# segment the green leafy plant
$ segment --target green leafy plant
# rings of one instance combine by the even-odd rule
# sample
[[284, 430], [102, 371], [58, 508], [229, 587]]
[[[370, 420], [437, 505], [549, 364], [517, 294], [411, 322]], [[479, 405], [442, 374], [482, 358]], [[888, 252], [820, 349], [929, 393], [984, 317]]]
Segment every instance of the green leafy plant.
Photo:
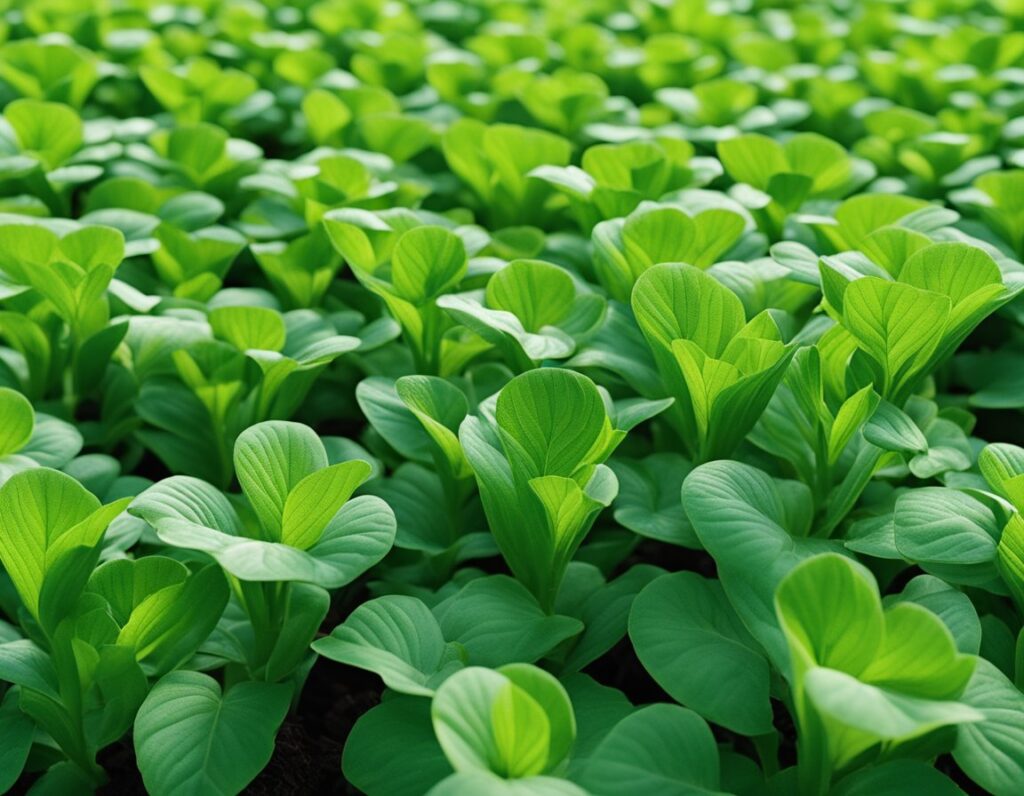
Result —
[[783, 144], [760, 134], [750, 133], [717, 143], [717, 153], [726, 172], [736, 184], [731, 193], [754, 214], [762, 231], [775, 241], [781, 236], [787, 216], [798, 211], [807, 200], [822, 198], [843, 198], [871, 179], [874, 171], [863, 162], [855, 160], [837, 143], [814, 133], [798, 133]]
[[0, 793], [81, 794], [142, 790], [160, 796], [359, 792], [372, 796], [664, 796], [670, 794], [893, 796], [1024, 793], [1024, 260], [1023, 0], [865, 0], [861, 2], [318, 0], [309, 3], [13, 1], [0, 12]]
[[985, 222], [998, 238], [1005, 242], [1017, 257], [1024, 255], [1024, 209], [1018, 205], [1019, 187], [1024, 180], [1023, 171], [1015, 171], [994, 172], [978, 177], [971, 188], [956, 192], [950, 198], [960, 206], [974, 210]]
[[9, 309], [0, 314], [0, 324], [7, 342], [20, 361], [15, 370], [18, 386], [33, 398], [60, 397], [72, 413], [78, 401], [96, 387], [103, 376], [105, 368], [128, 328], [126, 323], [112, 321], [106, 292], [124, 256], [124, 238], [119, 231], [106, 227], [83, 227], [68, 231], [62, 236], [42, 226], [14, 224], [0, 227], [3, 250], [0, 267], [8, 284], [6, 291]]
[[643, 403], [611, 417], [600, 392], [588, 378], [560, 369], [538, 369], [518, 376], [502, 389], [495, 404], [493, 420], [469, 417], [460, 425], [459, 436], [467, 458], [476, 475], [482, 499], [496, 541], [516, 577], [527, 586], [545, 608], [551, 609], [567, 565], [601, 510], [612, 502], [618, 489], [614, 473], [603, 464], [631, 426], [661, 410], [667, 402]]
[[746, 221], [736, 208], [713, 206], [699, 209], [693, 215], [676, 206], [642, 205], [628, 216], [599, 223], [593, 231], [595, 257], [594, 266], [597, 277], [613, 298], [626, 302], [640, 276], [654, 265], [662, 263], [686, 263], [707, 270], [735, 245], [746, 230]]
[[566, 166], [570, 158], [571, 146], [568, 141], [552, 133], [510, 125], [487, 125], [471, 119], [462, 119], [451, 126], [442, 137], [442, 147], [450, 167], [472, 190], [485, 207], [490, 223], [496, 227], [542, 220], [545, 195], [551, 191], [546, 183], [530, 173], [539, 166]]
[[19, 708], [50, 736], [74, 770], [58, 765], [46, 776], [58, 780], [69, 775], [90, 788], [106, 778], [96, 761], [97, 751], [117, 740], [130, 727], [135, 712], [149, 689], [149, 680], [186, 662], [213, 628], [228, 598], [227, 583], [216, 567], [191, 570], [170, 558], [153, 556], [143, 562], [112, 561], [94, 570], [102, 549], [105, 530], [130, 501], [128, 497], [103, 505], [69, 476], [45, 467], [14, 474], [0, 490], [5, 519], [0, 525], [0, 557], [20, 599], [25, 637], [2, 644], [0, 666], [6, 680], [19, 686]]
[[468, 261], [465, 243], [456, 233], [444, 227], [420, 223], [414, 216], [392, 215], [393, 224], [369, 213], [350, 211], [334, 211], [325, 217], [325, 224], [331, 240], [363, 284], [383, 301], [388, 310], [402, 328], [404, 338], [412, 351], [417, 370], [432, 375], [444, 375], [458, 368], [480, 351], [480, 346], [465, 342], [452, 334], [453, 324], [437, 303], [439, 298], [454, 289], [467, 274]]
[[668, 194], [688, 188], [701, 188], [721, 173], [721, 167], [714, 159], [695, 157], [695, 149], [685, 141], [666, 138], [659, 140], [601, 144], [590, 147], [583, 154], [581, 167], [569, 166], [562, 167], [540, 166], [531, 172], [532, 176], [545, 180], [568, 198], [570, 209], [582, 231], [589, 232], [600, 221], [628, 215], [644, 200], [656, 201]]
[[974, 657], [957, 652], [951, 633], [936, 615], [909, 602], [883, 608], [871, 575], [841, 556], [829, 555], [809, 559], [797, 567], [779, 584], [775, 607], [792, 656], [789, 676], [799, 728], [800, 780], [802, 793], [828, 793], [830, 778], [876, 747], [882, 760], [915, 741], [932, 754], [938, 740], [928, 737], [944, 727], [983, 720], [983, 714], [957, 699], [962, 696], [976, 664]]
[[361, 347], [361, 341], [353, 336], [336, 334], [333, 326], [311, 311], [298, 310], [285, 314], [260, 306], [229, 305], [213, 308], [208, 315], [209, 329], [216, 339], [207, 338], [203, 327], [197, 329], [198, 339], [186, 341], [169, 355], [170, 373], [142, 379], [137, 410], [148, 426], [135, 432], [173, 471], [199, 473], [215, 484], [229, 485], [233, 471], [231, 449], [243, 428], [266, 419], [291, 417], [325, 368], [338, 357]]
[[[243, 617], [241, 627], [227, 634], [215, 652], [247, 678], [274, 683], [289, 678], [308, 657], [308, 646], [330, 606], [327, 590], [344, 586], [382, 558], [390, 548], [395, 534], [394, 515], [384, 502], [370, 495], [349, 499], [371, 470], [365, 461], [352, 461], [330, 464], [322, 442], [309, 427], [282, 421], [269, 421], [251, 426], [235, 442], [235, 466], [248, 506], [242, 517], [216, 488], [190, 476], [174, 476], [153, 485], [132, 502], [130, 511], [150, 524], [164, 544], [213, 558], [227, 574]], [[237, 619], [229, 619], [229, 628], [237, 625]], [[328, 500], [315, 497], [324, 492]]]
[[877, 274], [862, 276], [831, 258], [822, 260], [822, 287], [829, 310], [840, 324], [838, 331], [856, 344], [857, 352], [865, 356], [865, 365], [881, 395], [900, 406], [919, 385], [921, 378], [948, 357], [983, 319], [1019, 294], [1022, 285], [1006, 285], [997, 264], [984, 250], [957, 242], [928, 244], [922, 241], [917, 249], [902, 262], [891, 263]]
[[[712, 277], [694, 267], [682, 264], [663, 264], [647, 270], [636, 283], [632, 299], [633, 311], [654, 357], [666, 393], [675, 400], [666, 415], [678, 433], [685, 450], [697, 462], [726, 456], [739, 444], [768, 403], [792, 356], [793, 348], [783, 342], [780, 329], [770, 313], [764, 312], [744, 324], [744, 311], [739, 298]], [[690, 309], [696, 305], [705, 309], [698, 314]]]

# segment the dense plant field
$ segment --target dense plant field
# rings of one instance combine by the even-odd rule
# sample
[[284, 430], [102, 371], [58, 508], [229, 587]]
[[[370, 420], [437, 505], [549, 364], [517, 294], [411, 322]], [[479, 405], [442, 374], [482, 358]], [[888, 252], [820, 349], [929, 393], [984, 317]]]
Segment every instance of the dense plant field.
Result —
[[559, 796], [1024, 794], [1024, 93], [1024, 4], [1018, 0], [270, 0], [0, 0], [0, 793], [182, 796], [355, 793], [377, 796]]

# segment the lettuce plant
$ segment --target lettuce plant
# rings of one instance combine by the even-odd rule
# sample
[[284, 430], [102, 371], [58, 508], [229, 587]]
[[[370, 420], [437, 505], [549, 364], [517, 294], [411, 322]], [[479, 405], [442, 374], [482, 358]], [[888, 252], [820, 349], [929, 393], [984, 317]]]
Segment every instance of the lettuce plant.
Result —
[[780, 583], [776, 596], [776, 611], [792, 657], [789, 678], [798, 725], [801, 793], [828, 793], [831, 778], [867, 753], [882, 759], [900, 754], [901, 749], [917, 743], [917, 754], [934, 754], [941, 728], [983, 720], [981, 712], [958, 700], [964, 692], [975, 666], [975, 657], [958, 653], [951, 633], [937, 616], [913, 603], [900, 603], [883, 609], [872, 576], [846, 558], [826, 554], [801, 563]]
[[582, 231], [589, 233], [598, 222], [629, 215], [642, 201], [657, 201], [667, 194], [687, 188], [702, 187], [721, 173], [721, 167], [714, 159], [695, 157], [695, 149], [685, 141], [666, 138], [594, 145], [583, 153], [581, 167], [569, 166], [563, 167], [541, 166], [531, 172], [532, 176], [545, 180], [567, 197], [571, 213]]
[[773, 240], [778, 240], [782, 233], [787, 216], [798, 211], [808, 199], [844, 198], [873, 177], [873, 170], [863, 162], [852, 158], [840, 145], [822, 136], [811, 133], [797, 134], [782, 144], [761, 134], [750, 133], [721, 141], [717, 145], [717, 153], [727, 174], [737, 184], [730, 193], [748, 208], [758, 221], [759, 228]]
[[920, 384], [921, 378], [949, 356], [985, 317], [1014, 298], [1023, 287], [1015, 281], [1007, 286], [996, 262], [984, 251], [968, 244], [955, 242], [929, 244], [923, 241], [904, 261], [888, 262], [885, 269], [863, 276], [830, 258], [822, 260], [822, 286], [828, 308], [839, 323], [838, 332], [855, 344], [857, 353], [865, 355], [865, 368], [882, 396], [900, 406]]
[[6, 679], [19, 687], [19, 707], [38, 727], [49, 735], [74, 769], [70, 774], [58, 764], [47, 776], [59, 781], [68, 775], [88, 789], [106, 778], [96, 761], [97, 751], [120, 738], [129, 727], [154, 678], [188, 661], [213, 628], [228, 599], [227, 583], [216, 567], [191, 570], [171, 558], [155, 556], [136, 561], [113, 561], [95, 569], [107, 527], [131, 500], [126, 497], [104, 505], [69, 476], [48, 468], [36, 468], [13, 475], [0, 490], [5, 519], [0, 525], [0, 558], [18, 594], [25, 636], [0, 645], [0, 667]]
[[[710, 276], [689, 264], [664, 264], [648, 269], [637, 281], [632, 298], [633, 311], [653, 355], [666, 394], [675, 400], [665, 415], [679, 435], [684, 450], [697, 462], [726, 456], [743, 440], [767, 405], [792, 356], [794, 348], [783, 342], [779, 326], [768, 311], [745, 323], [743, 306], [734, 294]], [[690, 311], [693, 306], [704, 307], [702, 314]], [[720, 419], [729, 416], [728, 424]]]
[[618, 488], [615, 476], [603, 463], [622, 439], [628, 428], [664, 408], [665, 402], [639, 405], [610, 416], [604, 398], [590, 379], [566, 370], [542, 368], [524, 373], [508, 383], [499, 394], [491, 417], [466, 417], [459, 429], [459, 439], [479, 484], [482, 499], [495, 540], [516, 577], [550, 610], [571, 557], [583, 540], [599, 512], [613, 501]]
[[359, 460], [330, 464], [323, 444], [309, 427], [282, 421], [269, 421], [251, 426], [236, 440], [234, 452], [235, 467], [247, 504], [242, 516], [225, 495], [209, 484], [189, 476], [172, 476], [152, 486], [131, 502], [130, 511], [153, 527], [163, 544], [213, 559], [224, 570], [244, 619], [228, 619], [223, 640], [215, 653], [239, 669], [245, 678], [273, 682], [288, 679], [307, 657], [309, 645], [329, 606], [328, 589], [336, 589], [350, 582], [385, 555], [395, 538], [394, 515], [384, 502], [373, 496], [350, 497], [369, 474], [371, 465]]
[[685, 263], [705, 269], [713, 265], [737, 243], [747, 228], [747, 221], [737, 208], [714, 206], [697, 208], [693, 214], [675, 206], [643, 204], [627, 216], [599, 223], [593, 230], [594, 268], [597, 278], [613, 298], [626, 303], [639, 277], [653, 265], [664, 263]]

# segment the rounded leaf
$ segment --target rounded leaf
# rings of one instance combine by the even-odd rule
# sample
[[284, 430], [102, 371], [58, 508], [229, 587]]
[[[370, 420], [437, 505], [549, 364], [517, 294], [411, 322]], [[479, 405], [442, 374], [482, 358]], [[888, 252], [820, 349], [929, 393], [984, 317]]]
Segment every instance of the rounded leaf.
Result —
[[154, 796], [235, 796], [269, 763], [274, 746], [274, 738], [289, 706], [291, 691], [288, 685], [259, 682], [239, 682], [224, 693], [213, 678], [199, 672], [177, 671], [167, 675], [156, 684], [139, 709], [133, 733], [137, 762], [148, 792]]
[[524, 373], [510, 381], [501, 391], [497, 400], [496, 417], [510, 461], [522, 465], [531, 477], [550, 475], [569, 477], [595, 452], [610, 425], [602, 398], [593, 382], [583, 375], [565, 369], [543, 368]]
[[467, 269], [467, 256], [464, 244], [459, 236], [443, 227], [431, 226], [420, 226], [407, 231], [396, 242], [392, 258], [392, 280], [398, 295], [416, 305], [433, 299], [455, 286], [465, 274]]

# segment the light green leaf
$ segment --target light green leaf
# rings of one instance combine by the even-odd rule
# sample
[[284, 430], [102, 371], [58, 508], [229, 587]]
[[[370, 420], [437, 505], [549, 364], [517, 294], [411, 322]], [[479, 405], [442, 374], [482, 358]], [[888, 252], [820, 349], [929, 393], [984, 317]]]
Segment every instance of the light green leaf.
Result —
[[[504, 776], [502, 755], [492, 718], [495, 703], [503, 692], [518, 690], [508, 679], [496, 671], [471, 666], [449, 678], [438, 691], [432, 703], [431, 714], [436, 736], [449, 762], [456, 772], [480, 770], [499, 772]], [[520, 698], [532, 705], [535, 711], [532, 717], [536, 723], [534, 734], [541, 737], [542, 750], [546, 752], [549, 730], [543, 711], [529, 696], [520, 692]]]
[[187, 662], [212, 632], [222, 614], [230, 596], [228, 583], [219, 567], [210, 565], [190, 575], [181, 582], [154, 591], [136, 604], [118, 636], [117, 643], [133, 647], [136, 656], [149, 676], [159, 676]]
[[998, 569], [1018, 604], [1024, 604], [1024, 518], [1019, 512], [1012, 515], [1002, 532], [997, 549]]
[[134, 559], [118, 559], [104, 563], [92, 573], [86, 591], [98, 594], [107, 602], [113, 619], [120, 627], [126, 623], [137, 606], [151, 595], [163, 589], [182, 583], [189, 576], [189, 570], [185, 565], [169, 557], [158, 555], [152, 555]]
[[873, 661], [860, 674], [861, 678], [875, 685], [920, 697], [936, 699], [948, 699], [958, 697], [974, 669], [976, 657], [959, 653], [952, 641], [952, 633], [929, 609], [914, 603], [902, 602], [888, 607], [885, 612], [885, 638]]
[[551, 730], [544, 708], [522, 688], [505, 686], [497, 693], [491, 703], [490, 716], [494, 742], [497, 752], [497, 759], [493, 764], [495, 773], [512, 779], [525, 778], [541, 773], [547, 764]]
[[759, 134], [749, 134], [722, 141], [717, 144], [717, 154], [729, 176], [737, 182], [746, 183], [760, 190], [766, 190], [770, 179], [773, 175], [790, 170], [784, 150], [776, 141]]
[[234, 462], [239, 481], [246, 496], [252, 505], [269, 540], [281, 541], [283, 517], [287, 498], [303, 479], [328, 466], [327, 457], [321, 440], [312, 429], [299, 423], [280, 421], [268, 421], [249, 427], [239, 435], [235, 443]]
[[881, 367], [883, 397], [903, 396], [907, 386], [912, 384], [920, 369], [939, 345], [950, 314], [951, 303], [947, 296], [875, 277], [855, 279], [846, 289], [844, 299], [844, 325], [862, 347]]
[[546, 262], [535, 260], [515, 260], [494, 274], [488, 282], [486, 290], [486, 302], [488, 307], [509, 312], [518, 318], [528, 332], [539, 332], [544, 326], [557, 325], [568, 315], [576, 295], [574, 283], [566, 270]]
[[563, 687], [549, 674], [532, 666], [517, 664], [497, 670], [470, 667], [454, 674], [442, 684], [434, 698], [431, 711], [435, 732], [447, 758], [457, 772], [487, 771], [508, 778], [523, 778], [543, 773], [561, 761], [575, 737], [575, 723], [567, 695]]
[[243, 527], [233, 507], [223, 493], [207, 482], [188, 476], [171, 476], [160, 481], [147, 489], [134, 499], [129, 506], [129, 513], [142, 518], [155, 527], [159, 520], [170, 518], [180, 519], [235, 536], [242, 536]]
[[984, 715], [964, 703], [912, 697], [867, 684], [848, 674], [831, 668], [810, 668], [803, 682], [809, 697], [819, 712], [835, 721], [880, 739], [892, 741], [913, 738], [943, 726], [981, 721]]
[[[52, 613], [44, 617], [47, 608], [56, 612], [69, 608], [86, 582], [99, 551], [99, 543], [110, 521], [127, 506], [128, 498], [102, 507], [96, 498], [70, 476], [44, 467], [16, 473], [0, 489], [0, 558], [25, 606], [34, 617], [52, 628], [63, 617]], [[93, 564], [75, 564], [69, 556], [90, 556]], [[59, 571], [62, 577], [54, 579], [52, 574]], [[52, 586], [45, 590], [48, 580]]]
[[459, 478], [470, 478], [473, 473], [464, 455], [457, 435], [459, 425], [468, 413], [469, 407], [464, 393], [451, 383], [438, 377], [415, 375], [402, 377], [395, 382], [395, 391], [401, 400], [415, 416], [440, 450], [454, 477]]
[[35, 423], [35, 415], [31, 402], [20, 393], [14, 390], [4, 387], [0, 391], [0, 457], [15, 453], [22, 449], [31, 437]]
[[370, 475], [371, 465], [365, 461], [355, 460], [326, 467], [307, 476], [297, 483], [288, 494], [282, 515], [281, 526], [281, 542], [305, 551], [317, 543], [330, 521], [356, 490]]
[[522, 374], [508, 383], [499, 394], [496, 415], [506, 453], [514, 469], [521, 468], [526, 478], [550, 475], [570, 477], [599, 450], [609, 427], [606, 408], [594, 384], [584, 376], [564, 369], [545, 368]]
[[283, 317], [279, 312], [265, 307], [245, 306], [225, 306], [210, 310], [209, 321], [215, 336], [229, 342], [242, 351], [253, 349], [272, 351], [279, 351], [285, 346], [286, 330]]
[[986, 446], [978, 456], [978, 465], [982, 474], [994, 490], [1020, 509], [1024, 507], [1024, 449], [1007, 443], [994, 443]]
[[797, 676], [805, 669], [819, 665], [859, 674], [871, 663], [884, 637], [885, 623], [876, 583], [865, 569], [838, 556], [826, 555], [807, 560], [795, 567], [780, 584], [776, 594], [776, 607], [781, 625], [789, 640]]
[[456, 285], [466, 273], [467, 259], [464, 244], [459, 236], [441, 227], [431, 226], [420, 226], [407, 231], [397, 240], [392, 257], [392, 277], [397, 294], [404, 299], [415, 304], [422, 304], [446, 292]]
[[[553, 676], [543, 669], [524, 663], [513, 663], [501, 667], [499, 671], [540, 706], [550, 730], [546, 759], [542, 763], [544, 772], [555, 769], [569, 753], [576, 739], [576, 721], [569, 695], [563, 685]], [[498, 734], [508, 736], [508, 724], [503, 728], [498, 727]], [[495, 719], [497, 724], [497, 709]]]
[[46, 102], [28, 99], [18, 99], [8, 104], [4, 110], [4, 117], [13, 129], [22, 150], [39, 158], [47, 170], [52, 170], [63, 163], [78, 150], [82, 143], [83, 131], [82, 121], [74, 110], [62, 103]]
[[712, 277], [697, 268], [680, 264], [662, 264], [649, 269], [638, 279], [633, 291], [632, 306], [638, 323], [657, 357], [660, 350], [666, 357], [674, 340], [683, 339], [691, 341], [709, 356], [718, 357], [725, 349], [726, 344], [738, 333], [744, 322], [743, 305], [735, 294]]

